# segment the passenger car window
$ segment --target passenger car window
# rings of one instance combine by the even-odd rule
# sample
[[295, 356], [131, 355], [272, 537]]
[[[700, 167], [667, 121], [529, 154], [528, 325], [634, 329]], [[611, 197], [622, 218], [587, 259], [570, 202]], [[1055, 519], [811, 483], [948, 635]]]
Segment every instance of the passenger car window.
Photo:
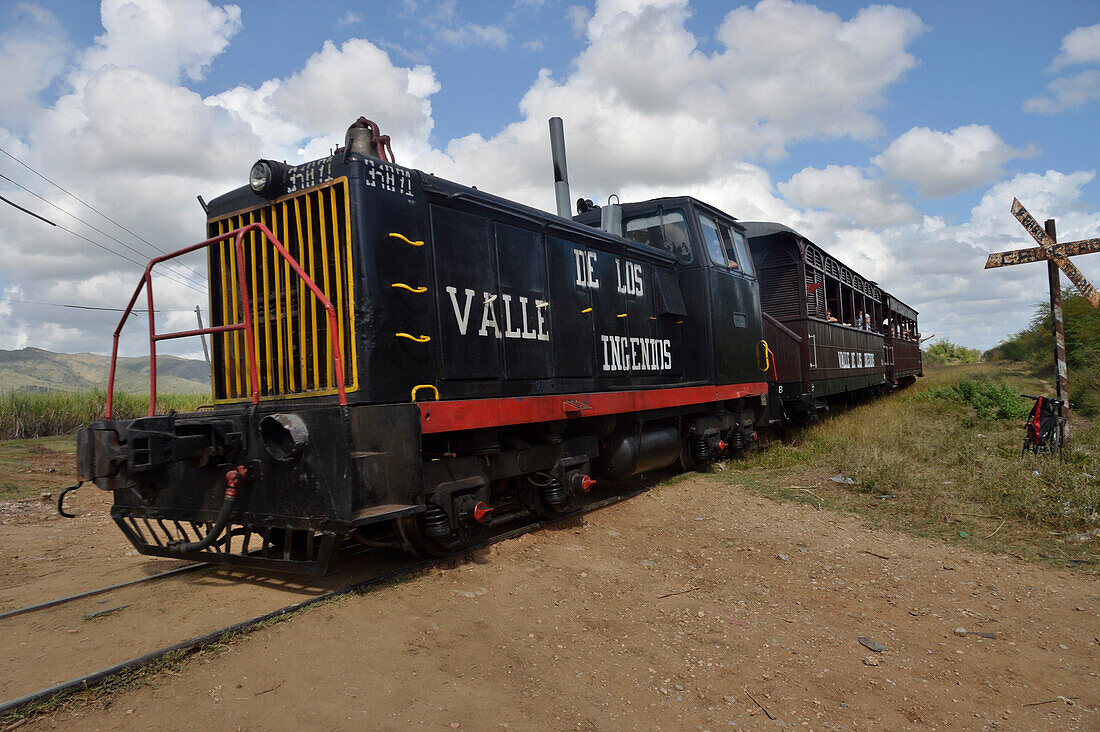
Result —
[[626, 237], [647, 246], [674, 254], [679, 262], [685, 264], [690, 263], [693, 259], [686, 221], [682, 212], [675, 210], [664, 212], [660, 211], [628, 219], [625, 223], [625, 231]]
[[736, 262], [729, 263], [720, 238], [718, 226], [712, 218], [704, 214], [698, 214], [699, 221], [703, 236], [704, 242], [712, 262], [723, 267], [731, 266], [736, 268]]

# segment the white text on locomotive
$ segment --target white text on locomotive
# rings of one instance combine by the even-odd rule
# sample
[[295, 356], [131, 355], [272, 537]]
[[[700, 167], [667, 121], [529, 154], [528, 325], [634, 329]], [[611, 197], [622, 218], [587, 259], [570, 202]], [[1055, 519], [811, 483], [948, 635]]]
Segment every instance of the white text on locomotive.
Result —
[[638, 263], [616, 259], [617, 292], [621, 294], [640, 297], [644, 295], [642, 276], [642, 265]]
[[576, 281], [577, 286], [593, 289], [599, 289], [599, 281], [596, 279], [593, 271], [597, 256], [596, 251], [586, 251], [582, 249], [573, 249], [575, 259], [577, 276]]
[[[483, 292], [481, 320], [478, 335], [487, 338], [491, 329], [496, 338], [510, 338], [549, 341], [549, 334], [546, 329], [546, 316], [549, 309], [549, 303], [541, 299], [519, 296], [515, 305], [510, 294], [505, 294], [500, 297], [504, 318], [504, 329], [501, 329], [496, 310], [498, 297], [495, 293]], [[468, 330], [475, 289], [464, 288], [465, 301], [460, 307], [457, 287], [448, 285], [445, 289], [449, 295], [460, 335], [465, 336]]]
[[610, 335], [600, 334], [603, 350], [602, 371], [651, 371], [670, 370], [672, 366], [671, 340]]

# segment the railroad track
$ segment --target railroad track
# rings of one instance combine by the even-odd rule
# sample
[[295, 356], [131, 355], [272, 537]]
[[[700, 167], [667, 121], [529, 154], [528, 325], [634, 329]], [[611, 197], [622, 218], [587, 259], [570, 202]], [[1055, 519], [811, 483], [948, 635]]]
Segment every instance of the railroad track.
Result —
[[[0, 723], [10, 721], [9, 717], [32, 704], [43, 702], [58, 696], [86, 689], [114, 675], [152, 664], [174, 653], [195, 651], [223, 637], [244, 631], [271, 620], [286, 616], [323, 601], [385, 583], [423, 570], [512, 538], [552, 525], [564, 522], [633, 497], [648, 490], [649, 484], [621, 494], [609, 497], [557, 517], [502, 531], [478, 543], [442, 557], [427, 559], [404, 558], [398, 565], [369, 577], [359, 577], [341, 586], [325, 590], [306, 598], [158, 649], [0, 703]], [[59, 606], [77, 600], [133, 586], [141, 583], [188, 573], [211, 565], [195, 564], [154, 575], [10, 611], [0, 615], [0, 620]], [[359, 553], [361, 558], [382, 549]]]
[[120, 589], [185, 573], [212, 566], [208, 563], [195, 563], [163, 572], [67, 596], [44, 602], [7, 611], [0, 613], [0, 620], [43, 610], [71, 602], [103, 594]]

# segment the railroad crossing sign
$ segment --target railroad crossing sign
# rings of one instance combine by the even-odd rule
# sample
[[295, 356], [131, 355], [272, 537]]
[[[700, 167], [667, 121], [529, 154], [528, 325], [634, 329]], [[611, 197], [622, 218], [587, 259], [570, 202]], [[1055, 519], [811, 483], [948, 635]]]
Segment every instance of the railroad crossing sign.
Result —
[[1011, 209], [1014, 216], [1038, 243], [1039, 247], [990, 254], [985, 265], [986, 269], [1047, 260], [1055, 351], [1057, 398], [1063, 401], [1062, 416], [1067, 416], [1068, 406], [1068, 375], [1065, 357], [1065, 343], [1059, 272], [1060, 268], [1077, 287], [1094, 308], [1100, 307], [1100, 293], [1087, 280], [1070, 260], [1069, 256], [1100, 252], [1100, 239], [1090, 239], [1057, 244], [1055, 221], [1051, 218], [1042, 227], [1015, 197]]
[[[1068, 257], [1084, 254], [1100, 252], [1100, 238], [1082, 240], [1060, 244], [1056, 243], [1053, 236], [1038, 223], [1018, 200], [1014, 198], [1011, 209], [1013, 214], [1038, 243], [1040, 247], [989, 254], [985, 269], [1046, 260], [1058, 266], [1077, 287], [1094, 308], [1100, 307], [1100, 293], [1087, 280]], [[1049, 222], [1053, 229], [1053, 219]]]

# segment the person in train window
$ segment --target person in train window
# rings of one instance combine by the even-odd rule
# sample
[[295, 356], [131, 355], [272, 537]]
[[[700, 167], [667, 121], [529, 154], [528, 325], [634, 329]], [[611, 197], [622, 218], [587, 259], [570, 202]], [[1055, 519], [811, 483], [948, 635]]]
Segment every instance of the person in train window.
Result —
[[866, 313], [864, 317], [865, 318], [864, 322], [864, 326], [865, 330], [869, 331], [873, 330], [872, 326], [871, 317], [870, 313]]
[[827, 322], [834, 323], [839, 321], [832, 313], [831, 309], [827, 309]]
[[861, 330], [863, 326], [864, 315], [862, 309], [856, 315], [853, 326]]

